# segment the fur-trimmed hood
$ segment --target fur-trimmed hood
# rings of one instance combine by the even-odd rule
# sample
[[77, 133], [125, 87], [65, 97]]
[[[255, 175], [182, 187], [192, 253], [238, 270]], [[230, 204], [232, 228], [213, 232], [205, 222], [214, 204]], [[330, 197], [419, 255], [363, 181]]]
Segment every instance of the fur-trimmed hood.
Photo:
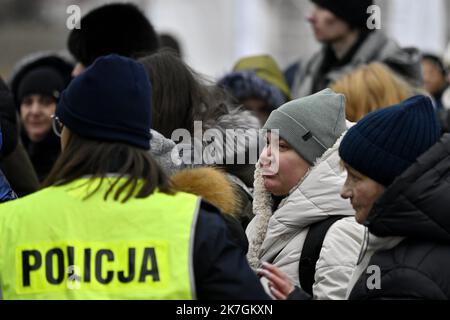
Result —
[[[229, 154], [233, 151], [235, 162], [244, 152], [245, 154], [246, 164], [227, 164], [222, 166], [228, 173], [237, 177], [248, 187], [252, 187], [255, 167], [255, 163], [249, 163], [250, 158], [249, 153], [250, 150], [258, 150], [258, 144], [261, 139], [252, 139], [255, 135], [256, 132], [259, 137], [260, 121], [250, 112], [241, 107], [229, 106], [227, 108], [227, 112], [219, 117], [207, 120], [204, 125], [204, 130], [213, 129], [218, 129], [224, 138], [223, 143], [225, 150], [223, 164], [227, 163], [226, 159], [229, 158]], [[234, 140], [233, 144], [231, 144], [225, 140], [227, 130], [241, 130], [242, 133], [238, 135], [241, 139], [235, 139]], [[244, 140], [241, 135], [243, 135], [247, 136]]]
[[[206, 132], [214, 134], [214, 138], [218, 134], [222, 139], [214, 139], [201, 136], [201, 142], [195, 134], [189, 141], [184, 140], [177, 145], [179, 149], [180, 161], [182, 157], [181, 154], [192, 154], [197, 153], [198, 158], [203, 159], [202, 163], [197, 163], [192, 165], [184, 163], [184, 167], [202, 167], [208, 165], [212, 165], [223, 168], [226, 172], [237, 177], [248, 187], [252, 187], [255, 164], [249, 163], [249, 150], [258, 150], [258, 143], [262, 140], [253, 138], [259, 134], [260, 125], [259, 120], [248, 111], [241, 107], [237, 107], [227, 102], [213, 112], [202, 116], [202, 125], [203, 135]], [[222, 151], [222, 154], [212, 154], [206, 153], [213, 158], [207, 160], [204, 153], [208, 150], [217, 150]], [[245, 155], [246, 164], [236, 164], [236, 159], [239, 159]], [[231, 140], [230, 133], [236, 134], [237, 139]], [[234, 159], [234, 164], [229, 164], [229, 159]], [[222, 164], [219, 164], [216, 157], [220, 157]], [[199, 157], [198, 151], [202, 151]], [[242, 138], [245, 134], [245, 139]]]
[[230, 106], [226, 106], [227, 112], [224, 114], [219, 116], [217, 119], [215, 118], [208, 119], [205, 123], [204, 130], [211, 129], [218, 129], [225, 134], [225, 129], [259, 129], [260, 125], [259, 121], [250, 111], [246, 110], [242, 107]]
[[248, 250], [248, 242], [243, 228], [241, 222], [241, 214], [243, 202], [239, 196], [238, 185], [231, 182], [226, 173], [217, 168], [203, 167], [204, 168], [187, 169], [180, 171], [171, 177], [173, 187], [176, 190], [193, 194], [202, 197], [203, 200], [215, 206], [220, 210], [227, 227], [229, 239], [242, 249], [245, 254]]
[[[197, 167], [203, 167], [207, 165], [204, 156], [203, 152], [210, 143], [223, 143], [223, 145], [217, 146], [216, 150], [224, 150], [223, 161], [224, 165], [216, 165], [225, 169], [228, 173], [237, 177], [248, 187], [253, 186], [253, 180], [254, 164], [242, 164], [244, 165], [226, 164], [227, 160], [226, 155], [232, 152], [240, 151], [248, 154], [248, 150], [257, 150], [258, 146], [245, 144], [247, 140], [257, 144], [259, 141], [239, 139], [235, 139], [232, 144], [226, 141], [227, 130], [243, 130], [245, 134], [252, 134], [244, 131], [251, 129], [257, 131], [260, 127], [259, 120], [248, 111], [238, 107], [225, 106], [228, 112], [221, 110], [216, 119], [212, 115], [203, 121], [203, 134], [208, 130], [216, 130], [223, 138], [213, 142], [197, 141], [195, 136], [190, 138], [193, 140], [184, 140], [177, 144], [173, 141], [165, 137], [155, 130], [151, 130], [152, 137], [150, 141], [150, 152], [157, 162], [161, 165], [168, 175], [171, 175], [182, 169]], [[198, 148], [202, 152], [203, 162], [198, 164], [183, 162], [183, 153], [191, 154], [191, 158]], [[234, 160], [239, 157], [235, 153]], [[248, 162], [248, 155], [245, 160]]]
[[231, 215], [237, 218], [239, 215], [239, 209], [241, 206], [239, 198], [237, 194], [236, 186], [234, 186], [223, 171], [215, 168], [205, 167], [203, 168], [187, 169], [179, 171], [171, 177], [172, 184], [175, 190], [194, 194], [200, 196], [206, 201], [220, 209], [223, 214]]
[[[172, 154], [176, 146], [175, 142], [170, 139], [166, 138], [161, 134], [155, 130], [151, 129], [151, 133], [150, 148], [149, 152], [159, 165], [162, 167], [166, 174], [170, 176], [183, 169], [187, 167], [179, 158], [171, 159], [178, 154]], [[173, 160], [180, 160], [178, 162]]]
[[71, 73], [74, 66], [74, 63], [66, 51], [39, 51], [28, 55], [19, 60], [14, 67], [8, 82], [12, 92], [16, 108], [19, 108], [20, 104], [18, 100], [18, 92], [20, 84], [24, 76], [31, 70], [41, 67], [50, 67], [59, 72], [59, 73], [67, 86], [71, 80]]

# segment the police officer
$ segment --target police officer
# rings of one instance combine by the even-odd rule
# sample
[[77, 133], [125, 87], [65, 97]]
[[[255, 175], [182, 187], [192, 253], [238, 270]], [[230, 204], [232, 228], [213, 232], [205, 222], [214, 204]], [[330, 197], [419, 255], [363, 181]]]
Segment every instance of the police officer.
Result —
[[243, 252], [229, 240], [225, 223], [217, 209], [193, 195], [172, 190], [168, 179], [147, 152], [149, 148], [151, 115], [151, 87], [144, 68], [133, 60], [115, 54], [99, 58], [62, 93], [53, 121], [53, 128], [61, 138], [62, 153], [44, 184], [45, 188], [27, 197], [0, 205], [0, 278], [3, 297], [9, 299], [190, 299], [198, 298], [223, 299], [267, 299], [257, 278], [248, 265]]

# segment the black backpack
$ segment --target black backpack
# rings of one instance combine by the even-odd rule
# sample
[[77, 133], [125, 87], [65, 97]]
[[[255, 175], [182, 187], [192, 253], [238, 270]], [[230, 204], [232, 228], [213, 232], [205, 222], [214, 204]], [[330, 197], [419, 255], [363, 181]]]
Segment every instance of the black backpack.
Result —
[[328, 218], [311, 225], [304, 242], [299, 264], [299, 278], [302, 289], [310, 295], [313, 295], [312, 288], [314, 280], [317, 260], [318, 261], [325, 237], [330, 227], [339, 220], [349, 216], [338, 215], [336, 216], [331, 216]]

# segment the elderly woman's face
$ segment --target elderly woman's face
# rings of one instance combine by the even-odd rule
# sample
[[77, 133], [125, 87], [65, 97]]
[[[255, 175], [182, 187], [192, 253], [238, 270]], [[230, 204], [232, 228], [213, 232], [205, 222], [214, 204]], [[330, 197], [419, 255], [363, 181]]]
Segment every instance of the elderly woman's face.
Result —
[[365, 176], [348, 165], [344, 163], [344, 166], [347, 171], [347, 178], [341, 192], [341, 196], [345, 199], [350, 199], [352, 205], [355, 211], [355, 218], [358, 223], [362, 224], [366, 221], [373, 206], [376, 201], [385, 191], [385, 187], [377, 182]]
[[267, 139], [267, 143], [260, 157], [260, 162], [263, 174], [265, 188], [271, 193], [276, 196], [281, 196], [288, 195], [290, 190], [298, 184], [308, 171], [310, 167], [309, 163], [302, 158], [298, 154], [285, 140], [281, 139], [273, 138], [271, 133], [268, 133]]
[[52, 122], [51, 115], [55, 113], [56, 107], [56, 103], [55, 99], [49, 96], [35, 94], [26, 96], [22, 101], [20, 108], [21, 119], [27, 134], [31, 141], [41, 141], [48, 133], [52, 127]]

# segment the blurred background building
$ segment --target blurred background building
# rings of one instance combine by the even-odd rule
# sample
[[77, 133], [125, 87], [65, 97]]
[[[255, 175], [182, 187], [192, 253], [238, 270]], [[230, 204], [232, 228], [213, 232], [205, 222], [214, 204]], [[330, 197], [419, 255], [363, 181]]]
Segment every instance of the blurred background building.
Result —
[[[181, 45], [185, 60], [196, 70], [208, 76], [216, 78], [229, 71], [238, 59], [249, 54], [268, 53], [273, 55], [283, 69], [300, 57], [312, 54], [320, 46], [315, 41], [306, 17], [311, 6], [310, 0], [136, 0], [131, 2], [137, 4], [148, 16], [157, 30], [162, 33], [170, 33], [178, 39]], [[17, 60], [29, 53], [41, 50], [65, 50], [67, 36], [69, 32], [66, 26], [66, 21], [69, 15], [66, 11], [69, 5], [79, 5], [82, 16], [93, 8], [109, 1], [92, 0], [0, 0], [0, 74], [7, 78]], [[450, 27], [446, 18], [450, 12], [450, 2], [443, 0], [376, 0], [382, 11], [381, 22], [382, 30], [405, 46], [415, 46], [423, 50], [442, 55], [450, 37]]]

